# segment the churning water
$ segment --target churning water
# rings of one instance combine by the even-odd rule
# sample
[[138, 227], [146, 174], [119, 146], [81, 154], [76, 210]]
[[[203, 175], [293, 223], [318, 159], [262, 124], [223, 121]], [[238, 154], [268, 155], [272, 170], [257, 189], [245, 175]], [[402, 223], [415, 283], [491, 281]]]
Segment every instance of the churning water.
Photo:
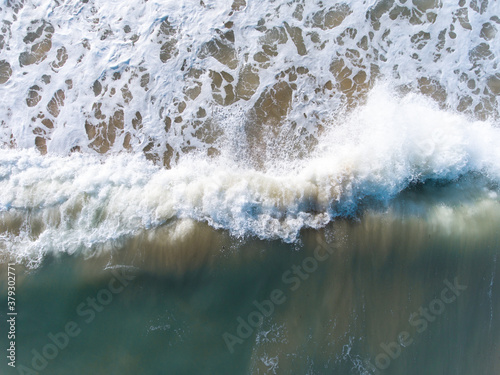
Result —
[[[27, 373], [20, 365], [45, 374], [493, 374], [500, 373], [498, 262], [500, 242], [500, 35], [500, 2], [492, 0], [283, 1], [279, 0], [55, 1], [3, 1], [0, 11], [0, 262], [18, 264], [18, 368], [2, 367], [2, 373]], [[133, 269], [135, 279], [88, 323], [79, 304], [100, 293], [118, 269]], [[63, 330], [67, 321], [76, 321], [82, 331], [40, 369], [32, 362], [50, 341], [47, 334]], [[256, 308], [276, 290], [283, 292], [269, 315]], [[2, 286], [8, 276], [2, 269]], [[5, 321], [6, 302], [0, 314]]]

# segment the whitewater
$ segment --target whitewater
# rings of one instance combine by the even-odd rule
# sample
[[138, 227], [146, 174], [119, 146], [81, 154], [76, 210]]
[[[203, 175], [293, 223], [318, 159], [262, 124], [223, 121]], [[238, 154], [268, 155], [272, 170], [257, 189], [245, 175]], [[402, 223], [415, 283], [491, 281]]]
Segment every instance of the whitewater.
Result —
[[439, 185], [443, 190], [461, 183], [477, 203], [497, 207], [500, 172], [500, 131], [498, 127], [500, 80], [498, 72], [500, 4], [494, 1], [401, 1], [289, 2], [236, 0], [232, 1], [137, 1], [124, 3], [112, 1], [35, 1], [6, 3], [1, 6], [0, 75], [0, 203], [2, 256], [39, 261], [46, 253], [90, 251], [129, 239], [141, 231], [168, 226], [181, 226], [181, 236], [189, 236], [189, 222], [207, 223], [238, 238], [280, 239], [286, 242], [299, 242], [302, 229], [320, 229], [338, 218], [356, 219], [371, 209], [387, 210], [400, 193], [422, 185]]

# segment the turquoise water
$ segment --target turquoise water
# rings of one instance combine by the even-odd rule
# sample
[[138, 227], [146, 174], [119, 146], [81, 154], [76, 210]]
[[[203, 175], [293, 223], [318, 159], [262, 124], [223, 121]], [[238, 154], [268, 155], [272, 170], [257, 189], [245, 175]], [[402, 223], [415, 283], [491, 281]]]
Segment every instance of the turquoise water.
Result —
[[[74, 321], [80, 331], [39, 373], [48, 374], [430, 374], [495, 374], [500, 367], [499, 326], [500, 289], [497, 282], [499, 246], [498, 219], [491, 215], [487, 224], [480, 217], [467, 215], [460, 218], [466, 231], [450, 231], [414, 214], [389, 218], [388, 214], [373, 211], [356, 220], [340, 220], [320, 231], [304, 230], [301, 244], [256, 240], [236, 241], [223, 232], [200, 226], [190, 240], [204, 258], [194, 263], [190, 254], [177, 252], [178, 262], [175, 267], [143, 237], [129, 251], [135, 254], [133, 259], [128, 258], [124, 249], [112, 256], [105, 254], [86, 259], [78, 255], [48, 256], [37, 270], [18, 269], [17, 366], [32, 367], [33, 349], [41, 353], [50, 341], [48, 334], [64, 331], [67, 323]], [[411, 208], [415, 201], [435, 203], [436, 192], [418, 188], [407, 192], [388, 209]], [[453, 187], [445, 187], [447, 197], [453, 196]], [[3, 366], [5, 374], [17, 374], [11, 369]], [[96, 306], [89, 303], [87, 297], [96, 298]], [[101, 291], [123, 289], [115, 294]], [[162, 252], [176, 251], [163, 246]]]

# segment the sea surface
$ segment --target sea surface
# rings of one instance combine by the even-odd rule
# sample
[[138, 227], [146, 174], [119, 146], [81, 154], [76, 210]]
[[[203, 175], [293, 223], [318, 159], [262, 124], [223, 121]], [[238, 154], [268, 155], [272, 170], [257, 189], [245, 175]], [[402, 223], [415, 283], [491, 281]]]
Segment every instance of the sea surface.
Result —
[[[414, 374], [500, 375], [500, 110], [500, 2], [493, 0], [323, 0], [130, 0], [11, 0], [0, 3], [0, 347], [0, 374], [60, 375], [261, 374], [323, 375]], [[15, 298], [15, 340], [7, 337], [12, 328], [8, 297]], [[15, 295], [9, 295], [9, 275], [15, 273]], [[15, 368], [8, 357], [14, 341]]]

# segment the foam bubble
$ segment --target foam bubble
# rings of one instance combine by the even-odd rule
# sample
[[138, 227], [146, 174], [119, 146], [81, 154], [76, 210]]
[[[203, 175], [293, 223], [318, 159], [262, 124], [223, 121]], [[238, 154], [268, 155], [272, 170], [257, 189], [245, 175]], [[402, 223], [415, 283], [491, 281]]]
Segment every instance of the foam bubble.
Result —
[[125, 149], [144, 153], [159, 164], [172, 166], [185, 154], [196, 150], [212, 156], [225, 151], [225, 144], [233, 142], [232, 155], [247, 154], [261, 163], [286, 155], [294, 158], [308, 152], [323, 126], [342, 112], [345, 106], [352, 107], [360, 103], [376, 82], [384, 79], [400, 89], [424, 93], [441, 105], [483, 119], [498, 116], [498, 55], [500, 51], [499, 24], [500, 4], [494, 1], [468, 4], [434, 1], [395, 2], [391, 1], [346, 1], [332, 5], [320, 1], [276, 2], [189, 1], [185, 2], [131, 1], [125, 4], [107, 0], [67, 1], [63, 4], [42, 0], [34, 2], [8, 4], [2, 8], [0, 90], [0, 142], [24, 148], [36, 147], [42, 152], [65, 155], [72, 151], [115, 154]]

